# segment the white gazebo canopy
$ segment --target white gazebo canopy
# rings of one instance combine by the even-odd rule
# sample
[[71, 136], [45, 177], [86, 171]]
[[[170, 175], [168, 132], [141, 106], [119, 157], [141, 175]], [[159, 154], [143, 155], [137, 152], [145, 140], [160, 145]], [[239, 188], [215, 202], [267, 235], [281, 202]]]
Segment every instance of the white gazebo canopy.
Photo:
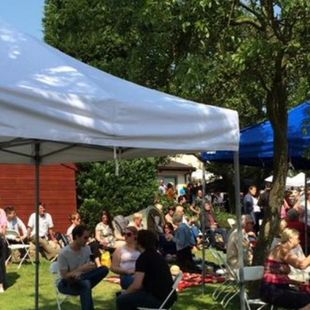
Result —
[[122, 158], [128, 158], [176, 153], [182, 153], [209, 150], [238, 150], [239, 140], [239, 132], [238, 115], [236, 111], [196, 103], [140, 86], [116, 77], [85, 64], [30, 36], [16, 30], [0, 21], [0, 110], [0, 161], [8, 163], [31, 163], [33, 139], [41, 141], [40, 151], [41, 163], [48, 163], [105, 160], [113, 158], [113, 149], [117, 148]]
[[[90, 161], [101, 161], [116, 158], [129, 158], [193, 152], [223, 150], [237, 151], [239, 146], [239, 126], [238, 115], [236, 111], [200, 104], [140, 86], [113, 76], [83, 63], [36, 39], [0, 21], [0, 163], [23, 163], [36, 164], [36, 228], [38, 232], [38, 209], [40, 193], [39, 183], [39, 168], [42, 163], [56, 163]], [[35, 291], [35, 309], [39, 308], [39, 274], [38, 237], [37, 235]]]

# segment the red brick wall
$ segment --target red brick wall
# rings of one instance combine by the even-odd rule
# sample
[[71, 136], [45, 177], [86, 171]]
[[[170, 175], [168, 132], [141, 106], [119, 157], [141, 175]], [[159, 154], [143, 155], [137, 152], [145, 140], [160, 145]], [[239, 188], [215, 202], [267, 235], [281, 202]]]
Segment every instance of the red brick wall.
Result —
[[[68, 215], [76, 210], [76, 195], [75, 174], [76, 170], [74, 165], [49, 165], [40, 167], [40, 184], [41, 188], [40, 193], [40, 199], [46, 206], [47, 212], [51, 214], [54, 222], [55, 231], [65, 232], [69, 224]], [[26, 226], [31, 213], [34, 212], [35, 204], [35, 170], [33, 165], [22, 165], [0, 164], [0, 207], [3, 208], [8, 205], [12, 205], [16, 208], [18, 215], [24, 222]]]

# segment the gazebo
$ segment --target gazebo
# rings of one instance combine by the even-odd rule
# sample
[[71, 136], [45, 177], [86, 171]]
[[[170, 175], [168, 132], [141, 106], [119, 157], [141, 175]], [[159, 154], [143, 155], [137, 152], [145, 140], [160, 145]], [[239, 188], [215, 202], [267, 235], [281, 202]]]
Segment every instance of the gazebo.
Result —
[[[117, 168], [119, 159], [172, 154], [200, 152], [206, 150], [227, 150], [235, 152], [236, 177], [236, 191], [239, 192], [238, 163], [239, 129], [238, 112], [200, 104], [140, 86], [116, 77], [85, 64], [28, 35], [23, 33], [0, 21], [0, 70], [5, 73], [0, 76], [0, 163], [24, 163], [36, 165], [36, 192], [37, 232], [38, 230], [38, 206], [40, 198], [40, 167], [43, 164], [90, 161], [114, 160]], [[37, 249], [36, 262], [35, 293], [35, 309], [39, 309], [39, 261]]]

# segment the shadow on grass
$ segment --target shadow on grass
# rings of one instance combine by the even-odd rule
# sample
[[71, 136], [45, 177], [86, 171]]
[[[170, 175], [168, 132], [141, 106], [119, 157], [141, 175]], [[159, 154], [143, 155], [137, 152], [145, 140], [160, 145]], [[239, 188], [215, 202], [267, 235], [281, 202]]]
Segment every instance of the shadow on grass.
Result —
[[[173, 309], [178, 310], [188, 309], [191, 310], [197, 309], [202, 310], [206, 309], [211, 310], [215, 310], [222, 309], [222, 307], [219, 303], [212, 299], [212, 294], [215, 289], [215, 285], [210, 285], [206, 284], [204, 288], [204, 293], [201, 286], [190, 288], [184, 290], [178, 294], [178, 300]], [[229, 310], [233, 310], [240, 309], [238, 302], [238, 297], [233, 299], [226, 309]]]
[[9, 288], [15, 284], [17, 280], [20, 276], [17, 272], [9, 272], [8, 274], [7, 272], [6, 279], [6, 288]]
[[[106, 310], [112, 310], [116, 309], [115, 304], [115, 299], [111, 298], [106, 298], [106, 296], [103, 296], [104, 299], [97, 300], [99, 299], [95, 297], [94, 298], [94, 303], [95, 309]], [[75, 310], [79, 310], [81, 309], [79, 296], [68, 296], [62, 304], [62, 308], [65, 309]], [[54, 300], [50, 300], [50, 296], [45, 297], [45, 296], [40, 295], [40, 309], [45, 310], [55, 310], [57, 307], [56, 295]]]

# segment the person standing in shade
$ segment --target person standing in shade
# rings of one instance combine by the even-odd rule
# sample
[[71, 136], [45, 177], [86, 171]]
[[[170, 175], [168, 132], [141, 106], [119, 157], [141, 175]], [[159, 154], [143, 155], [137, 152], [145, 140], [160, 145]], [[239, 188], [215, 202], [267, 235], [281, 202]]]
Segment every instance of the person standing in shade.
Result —
[[95, 263], [91, 261], [92, 254], [87, 242], [89, 238], [89, 233], [85, 225], [78, 225], [73, 229], [72, 234], [73, 242], [63, 248], [58, 257], [59, 271], [62, 278], [58, 285], [58, 290], [62, 293], [68, 295], [80, 295], [81, 309], [84, 310], [93, 310], [94, 306], [92, 296], [92, 288], [98, 284], [108, 273], [108, 268], [104, 267], [96, 267]]
[[253, 197], [255, 197], [257, 192], [257, 187], [253, 185], [248, 188], [248, 192], [245, 196], [243, 200], [243, 213], [251, 216], [254, 223], [254, 224], [256, 223], [254, 211], [254, 201]]
[[[116, 300], [117, 310], [135, 310], [139, 307], [144, 307], [157, 308], [161, 305], [172, 289], [173, 281], [168, 265], [164, 258], [157, 252], [156, 247], [158, 241], [156, 236], [153, 232], [145, 230], [139, 230], [137, 236], [137, 242], [138, 248], [141, 252], [141, 254], [137, 260], [136, 265], [133, 283], [129, 286], [127, 290], [122, 293]], [[175, 301], [177, 297], [176, 293], [174, 292], [163, 307], [166, 309], [170, 308]]]

